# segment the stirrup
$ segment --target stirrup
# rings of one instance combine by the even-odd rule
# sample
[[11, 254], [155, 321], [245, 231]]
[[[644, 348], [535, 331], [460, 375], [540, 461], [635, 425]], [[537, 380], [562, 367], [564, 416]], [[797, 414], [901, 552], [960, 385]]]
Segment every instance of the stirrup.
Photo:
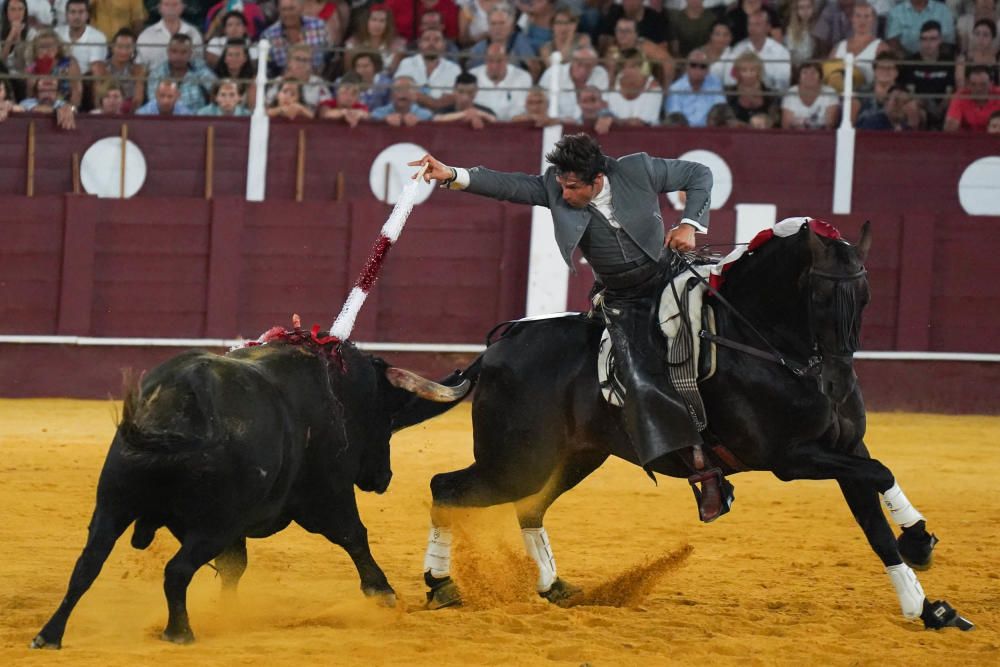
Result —
[[[709, 523], [729, 512], [735, 498], [733, 486], [725, 478], [720, 468], [714, 467], [692, 475], [688, 479], [695, 497], [699, 512], [699, 517], [702, 522]], [[698, 488], [697, 483], [701, 483], [701, 489]]]

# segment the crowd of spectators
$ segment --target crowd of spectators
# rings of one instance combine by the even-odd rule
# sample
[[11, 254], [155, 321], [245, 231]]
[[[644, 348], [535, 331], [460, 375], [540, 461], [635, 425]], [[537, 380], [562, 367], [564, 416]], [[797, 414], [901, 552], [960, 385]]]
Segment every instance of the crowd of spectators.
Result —
[[[798, 129], [834, 128], [846, 112], [858, 128], [877, 130], [962, 130], [1000, 132], [1000, 6], [993, 0], [541, 0], [258, 0], [0, 0], [0, 120], [17, 111], [50, 112], [67, 128], [80, 113], [111, 114], [248, 116], [261, 95], [268, 115], [288, 119], [315, 118], [355, 125], [366, 119], [398, 126], [429, 122], [462, 123], [478, 129], [499, 122], [529, 122], [539, 127], [558, 122], [586, 123], [602, 134], [616, 125], [727, 126]], [[267, 90], [256, 90], [258, 41], [270, 41]], [[560, 85], [554, 117], [549, 114], [549, 86], [557, 66]], [[856, 93], [848, 110], [843, 108], [842, 94], [848, 76]], [[854, 71], [846, 72], [846, 54], [855, 56]]]

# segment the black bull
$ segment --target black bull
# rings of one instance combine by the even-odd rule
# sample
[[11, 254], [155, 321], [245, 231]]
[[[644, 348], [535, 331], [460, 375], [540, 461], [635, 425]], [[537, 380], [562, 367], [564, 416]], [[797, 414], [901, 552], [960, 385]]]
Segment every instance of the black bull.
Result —
[[[719, 334], [747, 346], [767, 349], [756, 329], [797, 368], [807, 368], [810, 357], [818, 361], [799, 376], [777, 362], [725, 347], [718, 347], [715, 376], [699, 385], [711, 433], [748, 469], [770, 471], [781, 479], [835, 479], [871, 546], [886, 567], [900, 565], [902, 555], [914, 566], [928, 565], [933, 542], [922, 521], [905, 529], [898, 542], [882, 511], [878, 494], [892, 488], [895, 479], [887, 467], [871, 457], [863, 440], [867, 416], [851, 362], [869, 289], [863, 263], [871, 243], [867, 223], [858, 246], [819, 237], [806, 226], [789, 238], [775, 238], [732, 265], [721, 293], [736, 309], [730, 311], [713, 298]], [[566, 317], [518, 323], [486, 350], [468, 372], [477, 384], [473, 403], [474, 463], [468, 468], [435, 476], [431, 483], [434, 526], [448, 526], [452, 508], [514, 503], [522, 529], [539, 529], [549, 505], [599, 467], [611, 454], [637, 463], [622, 423], [622, 409], [608, 405], [599, 392], [596, 358], [603, 326], [596, 318]], [[653, 471], [686, 478], [695, 471], [690, 456], [674, 452], [652, 462]], [[436, 579], [427, 574], [430, 606], [446, 606], [459, 598], [451, 578]], [[556, 602], [572, 588], [558, 579], [545, 596]], [[931, 612], [954, 619], [954, 612], [935, 606]], [[721, 460], [708, 463], [738, 473]], [[933, 604], [924, 600], [924, 616]]]
[[123, 415], [101, 473], [87, 542], [72, 574], [66, 596], [51, 619], [33, 641], [31, 646], [59, 648], [71, 610], [95, 579], [120, 535], [135, 521], [132, 545], [141, 549], [150, 545], [157, 529], [165, 525], [182, 545], [166, 566], [164, 584], [169, 616], [163, 639], [183, 643], [193, 640], [185, 604], [187, 587], [196, 570], [215, 558], [224, 592], [231, 594], [247, 565], [245, 538], [270, 536], [293, 521], [343, 547], [355, 563], [364, 593], [393, 605], [395, 593], [370, 552], [366, 530], [359, 517], [353, 487], [382, 493], [390, 482], [389, 440], [392, 432], [439, 414], [457, 403], [469, 390], [468, 380], [447, 388], [358, 352], [350, 343], [339, 347], [340, 358], [329, 355], [330, 347], [276, 343], [240, 349], [224, 356], [198, 351], [186, 352], [153, 369], [125, 399]]

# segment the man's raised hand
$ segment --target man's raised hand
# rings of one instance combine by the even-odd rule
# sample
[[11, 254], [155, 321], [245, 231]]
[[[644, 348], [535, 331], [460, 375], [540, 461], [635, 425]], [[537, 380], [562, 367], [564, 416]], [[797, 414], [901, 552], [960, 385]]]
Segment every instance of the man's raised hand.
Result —
[[[408, 166], [421, 167], [425, 164], [429, 166], [424, 174], [424, 181], [428, 183], [433, 179], [440, 181], [444, 181], [452, 178], [453, 174], [451, 168], [445, 165], [431, 155], [427, 154], [418, 160], [408, 163]], [[412, 178], [416, 178], [418, 174], [414, 174]]]

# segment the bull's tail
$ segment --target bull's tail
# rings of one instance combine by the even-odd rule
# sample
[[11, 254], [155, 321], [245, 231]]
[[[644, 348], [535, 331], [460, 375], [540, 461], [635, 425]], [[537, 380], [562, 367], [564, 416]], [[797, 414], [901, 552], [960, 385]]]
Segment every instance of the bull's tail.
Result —
[[474, 389], [479, 377], [482, 363], [482, 353], [470, 365], [463, 370], [457, 370], [447, 377], [438, 382], [446, 386], [454, 386], [464, 381], [471, 382], [471, 387], [463, 396], [453, 401], [443, 402], [432, 401], [414, 396], [399, 410], [393, 415], [392, 424], [393, 432], [412, 426], [442, 414], [462, 402]]

